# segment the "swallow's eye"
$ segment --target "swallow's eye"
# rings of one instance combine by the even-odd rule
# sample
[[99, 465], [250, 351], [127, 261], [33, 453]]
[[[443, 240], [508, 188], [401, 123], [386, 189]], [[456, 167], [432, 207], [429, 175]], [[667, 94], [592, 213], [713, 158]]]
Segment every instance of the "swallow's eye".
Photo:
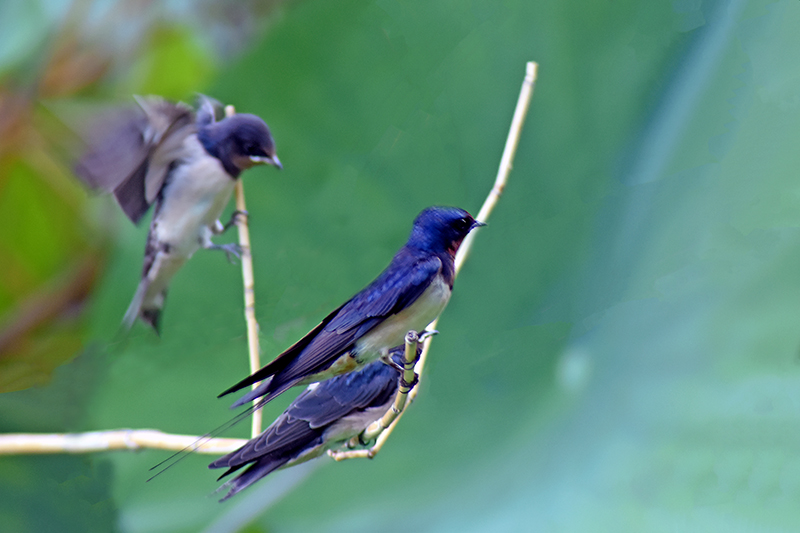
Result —
[[248, 143], [244, 147], [244, 153], [248, 155], [259, 155], [260, 151], [258, 146], [257, 145]]

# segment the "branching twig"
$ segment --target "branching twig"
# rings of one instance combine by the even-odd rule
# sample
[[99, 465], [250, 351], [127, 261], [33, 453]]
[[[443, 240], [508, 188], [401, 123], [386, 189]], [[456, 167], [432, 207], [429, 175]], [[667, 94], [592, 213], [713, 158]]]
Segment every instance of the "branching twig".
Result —
[[[476, 217], [477, 221], [486, 222], [503, 191], [510, 173], [524, 122], [527, 114], [537, 75], [537, 64], [529, 61], [526, 65], [526, 72], [514, 114], [494, 185]], [[376, 444], [367, 450], [328, 451], [329, 455], [337, 461], [354, 458], [373, 458], [381, 449], [403, 414], [402, 409], [396, 415], [389, 417], [389, 413], [362, 433], [361, 442], [368, 442], [377, 435]], [[464, 240], [455, 259], [455, 275], [457, 275], [470, 251], [476, 231], [472, 231]], [[427, 355], [430, 348], [431, 338], [426, 338], [423, 344], [423, 349], [416, 367], [417, 373], [421, 379]], [[412, 402], [417, 395], [418, 387], [414, 387], [408, 395], [408, 403]], [[436, 329], [438, 318], [427, 326], [426, 330], [431, 331]], [[392, 419], [388, 427], [383, 424], [387, 417]], [[398, 398], [402, 393], [398, 390]], [[406, 403], [405, 397], [402, 404]]]
[[225, 454], [240, 448], [247, 439], [216, 438], [199, 441], [197, 436], [169, 434], [157, 430], [143, 429], [122, 429], [118, 430], [68, 434], [14, 434], [0, 435], [0, 455], [23, 454], [84, 453], [114, 450], [135, 450], [147, 448], [180, 451], [194, 447], [193, 452], [207, 454]]
[[[244, 312], [247, 329], [249, 355], [250, 373], [254, 373], [260, 369], [259, 327], [255, 314], [254, 272], [252, 258], [248, 222], [248, 217], [242, 179], [237, 179], [235, 187], [235, 193], [236, 209], [239, 213], [236, 219], [241, 255], [242, 272], [244, 291]], [[262, 411], [258, 409], [252, 413], [251, 439], [261, 434], [262, 418]], [[226, 116], [233, 116], [235, 112], [234, 106], [230, 105], [225, 108]], [[258, 385], [254, 383], [253, 388]]]
[[[124, 429], [74, 434], [12, 434], [0, 435], [0, 455], [10, 454], [84, 453], [113, 450], [159, 449], [181, 451], [196, 446], [192, 451], [207, 454], [226, 454], [239, 448], [246, 443], [245, 439], [214, 438], [201, 441], [198, 436], [169, 434], [156, 430], [141, 429], [137, 430]], [[536, 63], [528, 62], [527, 70], [496, 180], [476, 219], [485, 222], [503, 191], [510, 171], [536, 78]], [[237, 210], [243, 212], [238, 216], [239, 241], [242, 251], [242, 262], [245, 304], [251, 372], [260, 369], [258, 327], [255, 317], [254, 286], [252, 261], [243, 188], [239, 180], [236, 187]], [[399, 412], [392, 414], [388, 413], [384, 418], [366, 431], [366, 435], [379, 434], [375, 444], [370, 450], [355, 450], [331, 453], [338, 460], [359, 457], [372, 457], [380, 450], [401, 417], [405, 405], [416, 397], [418, 386], [410, 390], [399, 390], [393, 408]], [[457, 274], [469, 252], [474, 236], [474, 231], [464, 241], [455, 260], [455, 270]], [[423, 343], [423, 349], [416, 367], [417, 374], [421, 377], [431, 340], [427, 338]], [[256, 410], [253, 422], [253, 437], [259, 434], [261, 425], [260, 410]], [[429, 331], [435, 330], [436, 320], [425, 329]], [[225, 112], [233, 115], [234, 111], [229, 105]], [[406, 372], [405, 379], [409, 381], [414, 378]]]

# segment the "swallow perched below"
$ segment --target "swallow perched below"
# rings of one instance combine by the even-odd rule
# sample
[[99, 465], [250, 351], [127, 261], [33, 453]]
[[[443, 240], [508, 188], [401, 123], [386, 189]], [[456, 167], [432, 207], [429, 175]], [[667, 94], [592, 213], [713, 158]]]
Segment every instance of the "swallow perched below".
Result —
[[[260, 435], [252, 439], [239, 449], [211, 463], [208, 468], [229, 468], [219, 479], [223, 478], [246, 466], [246, 470], [224, 484], [220, 489], [230, 489], [221, 501], [229, 498], [277, 469], [293, 466], [320, 456], [328, 450], [337, 448], [366, 429], [369, 425], [381, 418], [391, 406], [399, 386], [401, 374], [397, 368], [375, 361], [358, 371], [338, 376], [310, 386], [296, 398], [282, 414]], [[402, 366], [404, 358], [404, 346], [397, 346], [388, 353], [395, 365]], [[422, 348], [421, 343], [418, 347], [418, 356]]]
[[473, 228], [484, 225], [462, 209], [450, 207], [429, 207], [416, 216], [408, 242], [396, 254], [386, 269], [368, 286], [322, 320], [320, 324], [271, 362], [224, 392], [220, 397], [260, 381], [264, 382], [234, 403], [235, 407], [260, 397], [261, 406], [291, 387], [324, 380], [336, 375], [353, 371], [379, 358], [388, 363], [387, 354], [391, 347], [401, 344], [408, 330], [421, 331], [443, 311], [450, 297], [454, 279], [454, 259], [461, 242]]
[[142, 279], [123, 320], [125, 327], [130, 328], [137, 317], [158, 331], [160, 314], [169, 282], [182, 265], [200, 248], [220, 249], [229, 254], [237, 254], [237, 245], [213, 245], [211, 237], [224, 231], [231, 223], [223, 226], [218, 219], [229, 200], [240, 172], [255, 165], [269, 164], [282, 169], [270, 131], [262, 118], [248, 114], [238, 114], [216, 122], [214, 105], [204, 96], [197, 113], [184, 104], [169, 102], [157, 97], [136, 98], [138, 106], [122, 111], [97, 127], [88, 143], [88, 149], [76, 166], [75, 173], [91, 187], [113, 193], [124, 212], [134, 223], [138, 223], [151, 206], [155, 203], [154, 214], [146, 243]]

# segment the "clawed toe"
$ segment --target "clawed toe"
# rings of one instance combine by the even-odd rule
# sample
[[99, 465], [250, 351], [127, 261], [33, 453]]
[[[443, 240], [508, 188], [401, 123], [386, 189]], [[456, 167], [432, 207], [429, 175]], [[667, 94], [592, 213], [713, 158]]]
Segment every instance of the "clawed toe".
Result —
[[208, 247], [208, 249], [215, 250], [221, 250], [225, 252], [228, 260], [231, 264], [236, 264], [235, 259], [241, 259], [242, 249], [238, 244], [234, 243], [230, 243], [223, 245], [212, 245]]
[[409, 391], [415, 387], [419, 382], [419, 375], [415, 371], [413, 379], [410, 383], [405, 380], [403, 375], [400, 380], [400, 386], [408, 390]]
[[249, 217], [249, 213], [245, 210], [234, 210], [231, 215], [230, 219], [223, 227], [223, 232], [227, 231], [231, 227], [238, 223], [238, 218], [241, 216], [245, 217]]
[[428, 338], [438, 334], [439, 332], [436, 330], [423, 330], [419, 335], [419, 342], [422, 342]]

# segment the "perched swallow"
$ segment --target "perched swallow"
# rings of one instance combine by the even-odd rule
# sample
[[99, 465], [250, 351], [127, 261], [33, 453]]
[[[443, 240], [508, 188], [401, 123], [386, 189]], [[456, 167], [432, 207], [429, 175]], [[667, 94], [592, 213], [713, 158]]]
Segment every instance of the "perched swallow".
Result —
[[221, 396], [237, 391], [256, 382], [263, 381], [259, 386], [234, 403], [235, 407], [260, 397], [262, 406], [291, 387], [324, 380], [333, 376], [353, 371], [379, 358], [386, 360], [389, 349], [402, 343], [408, 330], [420, 331], [442, 312], [450, 297], [454, 279], [454, 259], [461, 242], [473, 228], [484, 225], [462, 209], [450, 207], [429, 207], [416, 217], [408, 242], [396, 254], [386, 269], [368, 286], [322, 320], [320, 324], [266, 366], [223, 392]]
[[[246, 466], [246, 470], [224, 484], [219, 490], [230, 489], [221, 501], [229, 498], [275, 470], [295, 465], [320, 456], [328, 450], [339, 448], [348, 440], [358, 435], [387, 412], [393, 401], [399, 386], [401, 374], [397, 368], [375, 361], [358, 371], [313, 384], [298, 396], [291, 404], [261, 435], [252, 439], [239, 449], [211, 463], [209, 469], [228, 468], [221, 479]], [[397, 367], [403, 364], [404, 346], [398, 346], [389, 351], [389, 356]], [[422, 348], [421, 343], [418, 347], [418, 355]]]
[[124, 212], [134, 223], [138, 223], [151, 206], [155, 203], [154, 214], [146, 243], [142, 279], [123, 320], [124, 325], [130, 328], [137, 317], [158, 331], [160, 314], [169, 282], [182, 265], [200, 248], [218, 249], [237, 254], [237, 245], [213, 245], [211, 237], [224, 231], [231, 223], [223, 226], [218, 219], [229, 200], [236, 181], [242, 171], [255, 165], [269, 164], [282, 169], [270, 131], [262, 118], [248, 114], [237, 114], [216, 122], [214, 104], [203, 96], [197, 113], [184, 104], [169, 102], [156, 97], [136, 98], [138, 106], [120, 112], [96, 127], [87, 151], [76, 166], [76, 174], [91, 187], [113, 193]]

